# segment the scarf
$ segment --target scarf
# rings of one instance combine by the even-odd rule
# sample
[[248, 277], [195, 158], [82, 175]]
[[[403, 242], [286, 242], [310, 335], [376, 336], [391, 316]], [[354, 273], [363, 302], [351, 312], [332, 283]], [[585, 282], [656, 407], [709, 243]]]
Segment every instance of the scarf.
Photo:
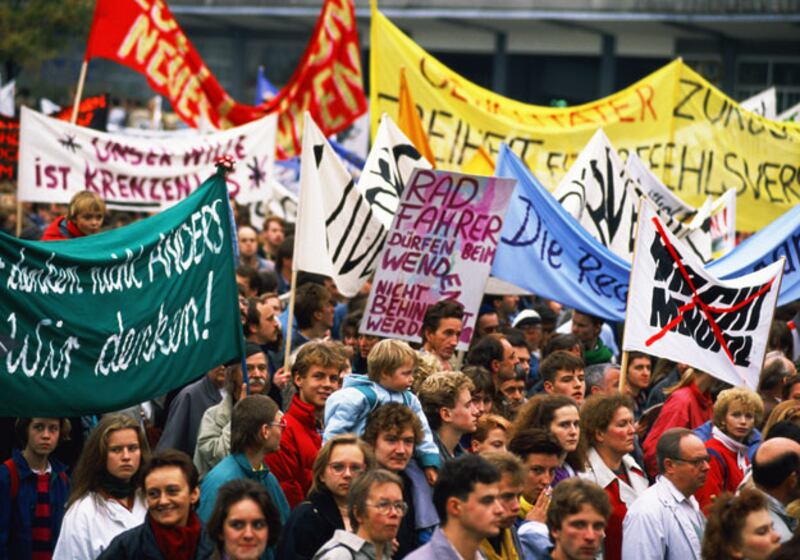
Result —
[[747, 445], [737, 441], [727, 435], [716, 426], [712, 426], [712, 436], [719, 441], [729, 450], [737, 454], [737, 466], [741, 472], [745, 472], [747, 465], [747, 459], [748, 447]]
[[502, 529], [500, 535], [501, 541], [500, 554], [496, 551], [491, 543], [488, 539], [483, 539], [480, 544], [480, 549], [487, 560], [519, 560], [519, 554], [514, 542], [511, 529]]
[[613, 354], [609, 348], [604, 345], [602, 341], [598, 338], [596, 346], [590, 350], [585, 350], [583, 353], [583, 357], [586, 364], [590, 365], [608, 362], [612, 360]]
[[148, 513], [148, 521], [153, 533], [158, 547], [164, 557], [170, 560], [194, 560], [201, 534], [201, 525], [198, 516], [192, 511], [185, 527], [167, 527], [157, 523]]
[[100, 486], [103, 491], [114, 498], [120, 500], [130, 497], [135, 493], [135, 487], [132, 483], [132, 479], [128, 479], [127, 481], [115, 477], [107, 472], [105, 472], [100, 482]]
[[519, 517], [524, 519], [531, 510], [534, 505], [526, 500], [524, 496], [520, 495], [519, 501], [520, 503], [520, 510]]

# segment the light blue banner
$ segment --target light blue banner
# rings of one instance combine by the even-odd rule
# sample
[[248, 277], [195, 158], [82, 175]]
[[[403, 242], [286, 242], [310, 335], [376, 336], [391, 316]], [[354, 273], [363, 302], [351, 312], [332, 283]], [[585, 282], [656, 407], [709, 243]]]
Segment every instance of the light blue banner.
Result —
[[764, 267], [785, 256], [786, 260], [778, 302], [779, 306], [800, 299], [800, 205], [797, 205], [766, 227], [744, 241], [728, 254], [708, 264], [706, 268], [709, 272], [722, 279], [734, 278]]
[[[495, 175], [516, 178], [518, 182], [506, 215], [502, 234], [493, 265], [492, 275], [541, 296], [610, 321], [624, 321], [630, 270], [630, 264], [614, 254], [588, 234], [561, 206], [514, 153], [502, 144], [497, 163]], [[778, 304], [782, 305], [800, 299], [800, 204], [770, 225], [746, 240], [727, 255], [709, 264], [706, 269], [716, 277], [724, 279], [736, 278], [766, 266], [783, 256], [787, 258]]]
[[611, 321], [624, 320], [630, 271], [630, 265], [601, 245], [572, 217], [561, 206], [531, 173], [524, 164], [506, 145], [502, 144], [495, 172], [496, 176], [516, 178], [518, 182], [506, 215], [492, 270], [492, 275], [562, 304]]

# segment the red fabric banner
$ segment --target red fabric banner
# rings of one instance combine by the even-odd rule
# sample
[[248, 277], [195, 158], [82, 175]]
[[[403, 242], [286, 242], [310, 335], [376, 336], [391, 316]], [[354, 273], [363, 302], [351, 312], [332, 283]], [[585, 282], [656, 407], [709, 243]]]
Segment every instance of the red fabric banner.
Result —
[[85, 58], [103, 57], [127, 66], [145, 75], [153, 89], [169, 99], [176, 113], [191, 126], [197, 127], [201, 118], [218, 128], [226, 128], [247, 123], [268, 113], [279, 112], [278, 137], [279, 157], [287, 158], [299, 154], [301, 147], [303, 113], [308, 110], [327, 136], [341, 131], [367, 110], [367, 104], [363, 89], [359, 47], [352, 0], [326, 0], [309, 44], [292, 78], [276, 97], [260, 106], [240, 104], [230, 97], [207, 67], [176, 21], [163, 0], [97, 0]]

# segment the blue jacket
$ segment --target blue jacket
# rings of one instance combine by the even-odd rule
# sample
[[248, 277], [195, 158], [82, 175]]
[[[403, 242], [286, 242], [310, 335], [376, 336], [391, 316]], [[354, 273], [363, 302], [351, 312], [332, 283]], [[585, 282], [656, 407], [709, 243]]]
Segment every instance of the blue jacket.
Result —
[[[9, 468], [0, 463], [0, 559], [30, 558], [32, 554], [32, 544], [31, 535], [37, 498], [36, 482], [37, 478], [20, 451], [15, 449], [12, 457], [15, 464], [19, 482], [16, 498], [11, 501], [11, 484]], [[64, 511], [64, 506], [69, 493], [69, 483], [65, 474], [66, 466], [51, 458], [50, 463], [51, 467], [49, 492], [50, 500], [50, 520], [51, 540], [53, 548], [60, 532]]]
[[214, 506], [219, 488], [227, 482], [240, 479], [250, 479], [260, 483], [267, 489], [274, 504], [278, 510], [282, 527], [285, 525], [290, 513], [290, 509], [288, 503], [277, 479], [264, 464], [262, 469], [257, 471], [253, 470], [245, 454], [238, 453], [227, 456], [210, 471], [203, 479], [200, 486], [200, 501], [196, 512], [203, 522], [207, 523]]
[[[351, 433], [363, 435], [369, 414], [377, 405], [397, 402], [408, 406], [421, 421], [423, 430], [423, 440], [415, 447], [415, 455], [423, 468], [431, 466], [438, 467], [440, 463], [439, 451], [419, 399], [409, 390], [401, 392], [389, 390], [362, 374], [352, 374], [345, 376], [342, 389], [334, 392], [326, 401], [324, 419], [325, 428], [323, 436], [323, 442], [338, 434]], [[372, 403], [366, 394], [375, 395], [376, 401]]]
[[[759, 429], [754, 428], [746, 443], [748, 446], [748, 459], [752, 465], [755, 453], [761, 443], [762, 439]], [[693, 430], [694, 432], [704, 443], [712, 438], [712, 421], [707, 421]]]

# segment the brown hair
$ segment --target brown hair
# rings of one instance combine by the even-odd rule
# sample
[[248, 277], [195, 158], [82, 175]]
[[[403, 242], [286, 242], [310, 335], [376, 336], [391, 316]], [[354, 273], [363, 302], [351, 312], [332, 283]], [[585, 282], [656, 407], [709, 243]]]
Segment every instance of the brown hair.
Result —
[[370, 446], [374, 447], [380, 433], [391, 431], [400, 432], [407, 428], [411, 428], [414, 434], [415, 442], [415, 446], [422, 442], [423, 432], [421, 421], [413, 412], [410, 408], [400, 403], [392, 402], [377, 407], [368, 417], [362, 437]]
[[70, 439], [71, 425], [69, 419], [65, 418], [35, 417], [21, 417], [16, 419], [14, 425], [16, 438], [23, 450], [27, 446], [28, 440], [28, 429], [36, 418], [58, 420], [59, 424], [59, 435], [58, 442], [59, 444]]
[[94, 211], [106, 214], [106, 205], [99, 195], [92, 191], [85, 190], [77, 193], [72, 197], [68, 205], [67, 216], [69, 220], [74, 222], [78, 215], [87, 211]]
[[348, 495], [348, 514], [353, 532], [357, 531], [359, 524], [357, 516], [364, 516], [366, 508], [366, 502], [370, 491], [373, 485], [391, 483], [396, 484], [402, 492], [403, 486], [402, 479], [396, 474], [384, 469], [376, 469], [367, 472], [353, 482], [350, 488]]
[[71, 490], [66, 506], [68, 508], [77, 501], [89, 493], [99, 491], [101, 482], [107, 472], [108, 441], [111, 433], [117, 431], [130, 429], [136, 432], [141, 454], [140, 466], [132, 479], [133, 486], [138, 486], [141, 480], [142, 468], [149, 458], [150, 451], [145, 433], [139, 423], [129, 416], [122, 414], [110, 414], [103, 417], [94, 428], [87, 439], [71, 479]]
[[611, 423], [617, 411], [621, 408], [627, 408], [633, 413], [635, 407], [633, 401], [627, 396], [616, 393], [606, 395], [601, 394], [590, 396], [586, 400], [581, 408], [580, 416], [581, 424], [581, 439], [585, 441], [586, 448], [594, 446], [597, 433], [606, 431]]
[[346, 356], [342, 352], [338, 344], [330, 341], [315, 340], [303, 344], [300, 348], [292, 364], [291, 370], [293, 376], [298, 375], [302, 378], [306, 376], [310, 369], [314, 366], [325, 368], [335, 368], [340, 372], [346, 368], [348, 364]]
[[274, 421], [279, 409], [277, 405], [271, 398], [264, 395], [251, 395], [237, 402], [231, 413], [231, 420], [230, 449], [231, 453], [243, 453], [249, 448], [254, 447], [261, 442], [261, 427]]
[[539, 372], [540, 377], [543, 381], [552, 383], [555, 382], [556, 374], [560, 371], [572, 372], [585, 369], [583, 360], [566, 351], [558, 350], [549, 355], [541, 362]]
[[174, 449], [165, 449], [154, 454], [141, 470], [142, 474], [141, 479], [142, 489], [146, 491], [146, 479], [152, 472], [160, 468], [169, 467], [178, 467], [182, 472], [191, 492], [197, 487], [199, 482], [199, 474], [191, 458], [185, 452]]
[[525, 469], [520, 459], [515, 455], [509, 452], [503, 451], [493, 451], [482, 454], [482, 457], [494, 467], [500, 473], [501, 479], [504, 474], [510, 475], [513, 484], [519, 486], [524, 485], [525, 473]]
[[[512, 425], [510, 439], [516, 436], [516, 434], [531, 428], [540, 428], [550, 433], [550, 425], [554, 421], [556, 412], [562, 408], [570, 406], [578, 410], [580, 416], [582, 416], [581, 410], [572, 398], [562, 395], [553, 395], [541, 394], [532, 398], [522, 405]], [[583, 440], [583, 429], [582, 427], [578, 446], [575, 451], [567, 453], [565, 461], [576, 471], [581, 472], [585, 471], [587, 449]]]
[[223, 527], [232, 506], [242, 501], [249, 499], [258, 505], [266, 520], [268, 529], [267, 544], [269, 548], [277, 543], [281, 530], [280, 515], [269, 494], [264, 486], [250, 479], [235, 479], [226, 483], [219, 488], [213, 510], [206, 525], [207, 534], [214, 544], [217, 552], [221, 558], [224, 548]]
[[549, 506], [547, 510], [546, 524], [550, 532], [561, 529], [563, 521], [569, 516], [580, 512], [583, 506], [587, 504], [594, 509], [608, 522], [611, 512], [611, 505], [606, 491], [594, 482], [577, 477], [573, 477], [562, 481], [554, 488]]
[[742, 532], [748, 515], [754, 512], [768, 509], [767, 500], [761, 492], [755, 489], [749, 488], [742, 490], [740, 494], [736, 496], [725, 493], [716, 498], [709, 510], [702, 543], [701, 556], [704, 560], [732, 560], [737, 557], [733, 555], [742, 545]]
[[437, 430], [442, 424], [440, 413], [440, 408], [454, 408], [459, 394], [464, 388], [471, 392], [475, 386], [468, 377], [459, 372], [441, 372], [432, 375], [425, 380], [420, 389], [418, 397], [422, 405], [423, 411], [432, 430]]
[[495, 429], [501, 429], [510, 437], [511, 426], [512, 426], [510, 421], [503, 417], [495, 414], [484, 414], [478, 419], [476, 431], [472, 435], [472, 439], [481, 442], [485, 441], [491, 431]]
[[783, 421], [790, 421], [799, 426], [800, 426], [800, 401], [792, 399], [781, 402], [776, 405], [769, 414], [762, 431], [762, 442], [768, 437], [770, 429], [776, 424]]
[[353, 434], [339, 434], [328, 440], [320, 449], [312, 467], [312, 484], [309, 492], [321, 492], [325, 487], [322, 478], [324, 471], [328, 467], [333, 451], [337, 446], [344, 445], [350, 445], [357, 446], [364, 456], [365, 471], [375, 468], [375, 459], [372, 451], [365, 441]]

